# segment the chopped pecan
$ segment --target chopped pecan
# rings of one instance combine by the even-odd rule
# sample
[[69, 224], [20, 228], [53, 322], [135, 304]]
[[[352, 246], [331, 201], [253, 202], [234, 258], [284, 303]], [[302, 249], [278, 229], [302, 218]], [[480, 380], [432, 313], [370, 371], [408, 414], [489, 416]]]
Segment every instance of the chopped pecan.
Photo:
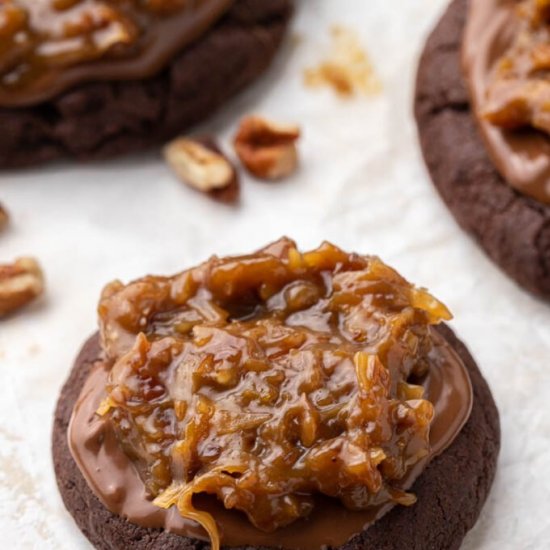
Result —
[[190, 139], [181, 137], [174, 140], [167, 145], [164, 150], [165, 159], [177, 177], [183, 182], [197, 190], [207, 194], [212, 198], [227, 203], [236, 201], [239, 194], [239, 181], [235, 168], [211, 138]]
[[297, 142], [301, 133], [299, 127], [295, 125], [284, 125], [256, 116], [250, 116], [243, 119], [234, 140], [235, 151], [243, 165], [251, 174], [260, 179], [269, 180], [277, 180], [287, 177], [296, 171], [298, 164]]
[[33, 301], [43, 293], [44, 287], [44, 280], [42, 271], [36, 260], [32, 258], [20, 258], [12, 264], [0, 265], [0, 318], [16, 311]]

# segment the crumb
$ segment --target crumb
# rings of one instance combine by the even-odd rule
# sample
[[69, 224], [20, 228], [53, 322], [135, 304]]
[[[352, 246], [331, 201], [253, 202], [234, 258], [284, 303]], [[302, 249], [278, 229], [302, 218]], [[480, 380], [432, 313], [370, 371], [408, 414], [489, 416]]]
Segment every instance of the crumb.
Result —
[[338, 95], [345, 97], [351, 97], [359, 93], [366, 95], [376, 95], [381, 91], [382, 86], [367, 52], [363, 48], [356, 32], [344, 26], [336, 25], [331, 29], [332, 41], [332, 50], [326, 60], [316, 67], [307, 69], [304, 74], [304, 81], [306, 86], [314, 88], [325, 86], [331, 87]]

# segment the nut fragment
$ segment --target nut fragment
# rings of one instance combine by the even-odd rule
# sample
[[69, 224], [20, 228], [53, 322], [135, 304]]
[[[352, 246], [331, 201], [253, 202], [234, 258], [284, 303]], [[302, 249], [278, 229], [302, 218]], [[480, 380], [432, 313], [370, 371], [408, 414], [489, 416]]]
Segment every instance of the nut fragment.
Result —
[[0, 317], [7, 315], [19, 309], [28, 304], [38, 297], [43, 293], [44, 285], [44, 280], [42, 272], [36, 260], [32, 258], [20, 258], [12, 264], [0, 265]]
[[282, 179], [294, 173], [298, 166], [298, 155], [296, 143], [300, 136], [300, 128], [295, 125], [284, 125], [256, 116], [250, 116], [243, 119], [234, 140], [235, 151], [242, 163], [249, 172], [259, 179], [272, 180]]
[[206, 193], [213, 198], [225, 202], [233, 202], [238, 198], [239, 190], [239, 184], [237, 174], [234, 167], [210, 138], [193, 139], [185, 138], [177, 138], [168, 144], [164, 149], [164, 157], [176, 176], [182, 181], [197, 190]]
[[332, 49], [327, 58], [316, 67], [307, 69], [304, 74], [304, 79], [306, 86], [315, 88], [327, 86], [333, 89], [339, 96], [350, 97], [360, 93], [370, 96], [375, 95], [381, 91], [382, 86], [367, 52], [363, 48], [360, 38], [355, 31], [346, 27], [337, 25], [332, 28]]
[[0, 202], [0, 232], [6, 228], [9, 222], [9, 215], [7, 211]]

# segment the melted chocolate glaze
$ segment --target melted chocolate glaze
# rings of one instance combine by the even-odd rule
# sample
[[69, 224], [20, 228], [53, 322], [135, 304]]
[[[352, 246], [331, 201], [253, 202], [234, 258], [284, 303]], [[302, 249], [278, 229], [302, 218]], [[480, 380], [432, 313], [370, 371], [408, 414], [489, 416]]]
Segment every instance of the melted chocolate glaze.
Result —
[[[109, 421], [94, 414], [103, 398], [108, 371], [104, 363], [98, 362], [85, 384], [74, 410], [68, 432], [69, 444], [73, 456], [93, 492], [110, 511], [144, 527], [161, 527], [170, 532], [202, 540], [209, 540], [205, 532], [198, 524], [182, 518], [174, 507], [166, 511], [155, 507], [147, 497], [143, 483], [132, 463], [120, 448]], [[341, 545], [381, 517], [392, 508], [392, 504], [381, 505], [363, 512], [350, 512], [334, 499], [320, 498], [312, 515], [272, 534], [267, 534], [254, 528], [242, 514], [225, 509], [209, 496], [198, 502], [199, 507], [206, 509], [214, 515], [221, 532], [223, 545], [232, 546], [279, 546], [300, 550], [317, 550], [322, 547]], [[431, 454], [415, 466], [403, 481], [403, 489], [409, 489], [430, 461], [449, 447], [469, 418], [473, 400], [472, 386], [464, 365], [456, 353], [437, 332], [433, 331], [435, 345], [431, 355], [431, 371], [423, 382], [427, 398], [434, 403], [436, 413], [430, 432]]]
[[511, 44], [517, 31], [518, 19], [514, 12], [517, 2], [513, 0], [471, 0], [463, 41], [462, 62], [467, 85], [469, 89], [473, 108], [480, 132], [492, 162], [508, 184], [520, 192], [530, 196], [541, 202], [550, 204], [550, 139], [545, 135], [535, 130], [509, 131], [499, 128], [484, 120], [481, 114], [485, 101], [488, 81], [495, 63], [501, 57]]

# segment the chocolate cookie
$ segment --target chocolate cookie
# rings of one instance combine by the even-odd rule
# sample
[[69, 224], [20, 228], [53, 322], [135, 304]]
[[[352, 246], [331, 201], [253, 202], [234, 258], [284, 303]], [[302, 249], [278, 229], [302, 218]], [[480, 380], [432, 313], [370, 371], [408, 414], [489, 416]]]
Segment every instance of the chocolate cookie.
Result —
[[70, 155], [80, 160], [110, 157], [143, 149], [166, 140], [196, 124], [212, 113], [231, 97], [263, 73], [272, 60], [283, 38], [291, 13], [291, 0], [237, 0], [222, 19], [197, 41], [174, 58], [167, 68], [154, 77], [138, 81], [102, 82], [86, 84], [61, 94], [53, 100], [31, 107], [0, 109], [0, 168], [27, 166]]
[[550, 207], [513, 190], [496, 170], [486, 151], [470, 107], [470, 101], [461, 70], [460, 58], [462, 37], [467, 13], [467, 0], [454, 0], [427, 42], [419, 67], [415, 104], [415, 111], [423, 154], [435, 186], [460, 225], [477, 240], [488, 255], [511, 277], [519, 284], [534, 293], [550, 299]]
[[[447, 326], [439, 326], [438, 330], [459, 354], [468, 369], [474, 389], [474, 405], [468, 422], [449, 449], [433, 460], [412, 488], [419, 499], [411, 508], [397, 507], [361, 535], [356, 536], [342, 547], [348, 550], [399, 550], [403, 548], [430, 550], [458, 549], [467, 531], [475, 524], [487, 496], [494, 476], [500, 441], [500, 433], [498, 412], [488, 387], [473, 359], [465, 347]], [[73, 407], [94, 361], [100, 354], [98, 339], [95, 335], [85, 344], [63, 389], [57, 406], [53, 431], [53, 460], [59, 488], [66, 506], [83, 532], [97, 549], [198, 549], [207, 546], [205, 542], [181, 537], [158, 529], [147, 529], [132, 524], [108, 511], [91, 491], [70, 454], [67, 441], [67, 430]]]

